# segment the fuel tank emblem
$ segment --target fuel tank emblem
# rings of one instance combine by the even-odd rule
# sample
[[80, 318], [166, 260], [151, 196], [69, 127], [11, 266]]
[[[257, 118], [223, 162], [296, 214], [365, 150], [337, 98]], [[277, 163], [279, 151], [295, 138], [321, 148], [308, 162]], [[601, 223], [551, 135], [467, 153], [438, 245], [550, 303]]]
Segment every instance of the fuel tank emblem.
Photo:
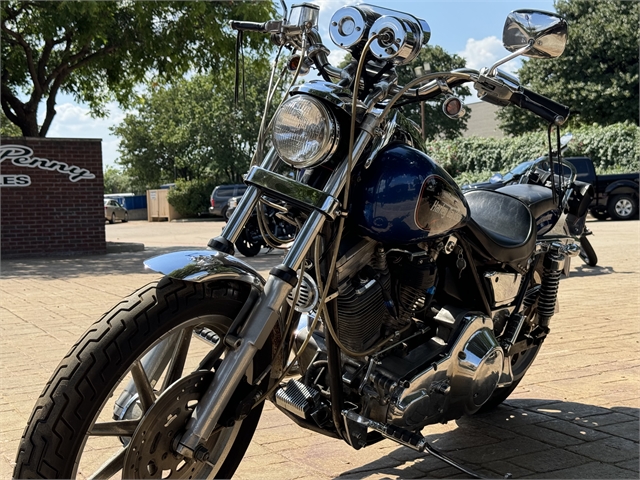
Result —
[[415, 215], [415, 222], [418, 227], [433, 234], [444, 233], [454, 228], [466, 219], [468, 210], [455, 191], [444, 179], [437, 175], [430, 175], [423, 183], [419, 199], [416, 206]]

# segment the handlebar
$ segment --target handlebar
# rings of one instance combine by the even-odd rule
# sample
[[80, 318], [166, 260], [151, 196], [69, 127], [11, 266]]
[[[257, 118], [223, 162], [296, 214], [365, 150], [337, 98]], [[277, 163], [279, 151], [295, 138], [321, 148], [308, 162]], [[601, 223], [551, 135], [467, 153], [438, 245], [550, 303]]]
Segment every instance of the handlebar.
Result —
[[260, 22], [239, 21], [235, 21], [231, 20], [230, 23], [230, 27], [235, 30], [244, 31], [250, 31], [266, 33], [267, 32], [266, 27], [267, 22], [260, 23]]
[[[405, 86], [392, 85], [388, 92], [396, 98], [390, 103], [394, 105], [401, 96], [407, 100], [398, 104], [398, 106], [418, 100], [422, 100], [436, 96], [442, 93], [442, 80], [448, 89], [468, 81], [477, 82], [484, 87], [489, 87], [486, 91], [487, 97], [497, 96], [498, 104], [503, 105], [511, 103], [528, 110], [548, 121], [557, 125], [561, 125], [569, 118], [570, 111], [568, 107], [536, 93], [517, 84], [517, 79], [513, 80], [503, 75], [488, 76], [476, 70], [464, 68], [448, 72], [431, 73], [415, 79]], [[310, 46], [313, 52], [312, 59], [319, 71], [326, 80], [331, 78], [339, 79], [343, 77], [343, 70], [331, 65], [328, 60], [328, 50], [322, 45], [322, 41], [317, 31], [313, 29], [307, 32]], [[293, 25], [284, 25], [281, 20], [271, 20], [266, 22], [231, 21], [230, 25], [233, 30], [267, 33], [300, 34], [300, 27]], [[488, 97], [484, 100], [491, 101]]]
[[520, 92], [514, 92], [511, 98], [511, 102], [520, 107], [528, 110], [550, 122], [561, 126], [567, 119], [570, 113], [570, 108], [525, 88], [521, 88]]

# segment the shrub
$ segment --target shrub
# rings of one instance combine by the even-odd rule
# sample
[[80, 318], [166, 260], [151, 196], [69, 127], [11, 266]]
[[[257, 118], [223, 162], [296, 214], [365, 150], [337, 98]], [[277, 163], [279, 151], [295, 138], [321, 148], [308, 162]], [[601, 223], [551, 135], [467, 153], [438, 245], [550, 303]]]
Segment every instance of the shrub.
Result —
[[180, 215], [187, 217], [194, 217], [203, 212], [207, 211], [210, 200], [210, 196], [215, 184], [212, 180], [207, 180], [199, 179], [197, 180], [176, 180], [176, 186], [169, 191], [168, 196], [168, 202], [177, 210]]
[[[499, 139], [478, 137], [433, 141], [427, 145], [427, 152], [453, 176], [463, 178], [467, 181], [480, 175], [484, 175], [488, 172], [507, 171], [519, 163], [536, 158], [546, 153], [548, 149], [546, 132], [540, 131], [519, 136]], [[574, 136], [564, 156], [588, 156], [593, 160], [597, 173], [612, 172], [637, 172], [640, 155], [640, 127], [630, 123], [621, 123], [603, 127], [597, 125], [578, 128], [572, 131]]]

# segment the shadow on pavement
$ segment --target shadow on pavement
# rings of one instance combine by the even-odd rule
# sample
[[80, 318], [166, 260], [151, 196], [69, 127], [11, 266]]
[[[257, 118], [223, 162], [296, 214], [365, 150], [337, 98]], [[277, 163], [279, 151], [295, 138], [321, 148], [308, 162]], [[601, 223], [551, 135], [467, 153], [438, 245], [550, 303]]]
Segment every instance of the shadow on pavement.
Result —
[[636, 272], [625, 272], [617, 271], [611, 266], [597, 266], [593, 267], [582, 265], [571, 269], [570, 277], [590, 277], [602, 275], [617, 274], [627, 275], [629, 274], [633, 274]]
[[[429, 444], [467, 468], [486, 478], [505, 478], [508, 473], [514, 478], [594, 478], [638, 478], [639, 448], [639, 409], [628, 407], [605, 408], [572, 402], [529, 400], [509, 400], [492, 412], [459, 419], [455, 430], [439, 434], [429, 434], [429, 425], [423, 431]], [[406, 447], [398, 447], [376, 461], [343, 473], [336, 478], [388, 478], [471, 478], [465, 474], [430, 455], [417, 452]]]
[[[184, 250], [197, 250], [192, 246], [177, 246], [173, 247], [146, 247], [144, 251], [133, 252], [111, 253], [103, 255], [63, 257], [47, 257], [27, 259], [3, 259], [1, 277], [7, 279], [33, 276], [55, 278], [70, 278], [89, 275], [120, 275], [146, 273], [156, 274], [153, 272], [145, 269], [143, 262], [147, 259], [164, 254]], [[282, 253], [274, 251], [268, 254], [263, 254], [249, 258], [238, 254], [238, 258], [252, 265], [256, 270], [266, 272], [273, 266], [281, 262]]]

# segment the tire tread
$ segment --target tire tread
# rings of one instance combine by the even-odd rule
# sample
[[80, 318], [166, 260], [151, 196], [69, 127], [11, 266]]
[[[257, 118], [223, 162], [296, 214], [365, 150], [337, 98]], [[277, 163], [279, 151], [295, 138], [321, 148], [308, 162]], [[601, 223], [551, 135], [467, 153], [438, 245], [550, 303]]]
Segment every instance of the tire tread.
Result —
[[76, 451], [92, 418], [87, 418], [92, 405], [104, 390], [112, 388], [119, 377], [124, 373], [125, 361], [142, 350], [138, 340], [170, 323], [177, 312], [207, 297], [227, 296], [238, 291], [226, 288], [224, 292], [216, 291], [202, 284], [189, 283], [165, 278], [156, 283], [150, 283], [124, 299], [89, 327], [58, 365], [38, 399], [22, 436], [16, 459], [14, 478], [69, 478], [71, 474], [70, 466], [73, 462], [66, 458], [65, 451]]

